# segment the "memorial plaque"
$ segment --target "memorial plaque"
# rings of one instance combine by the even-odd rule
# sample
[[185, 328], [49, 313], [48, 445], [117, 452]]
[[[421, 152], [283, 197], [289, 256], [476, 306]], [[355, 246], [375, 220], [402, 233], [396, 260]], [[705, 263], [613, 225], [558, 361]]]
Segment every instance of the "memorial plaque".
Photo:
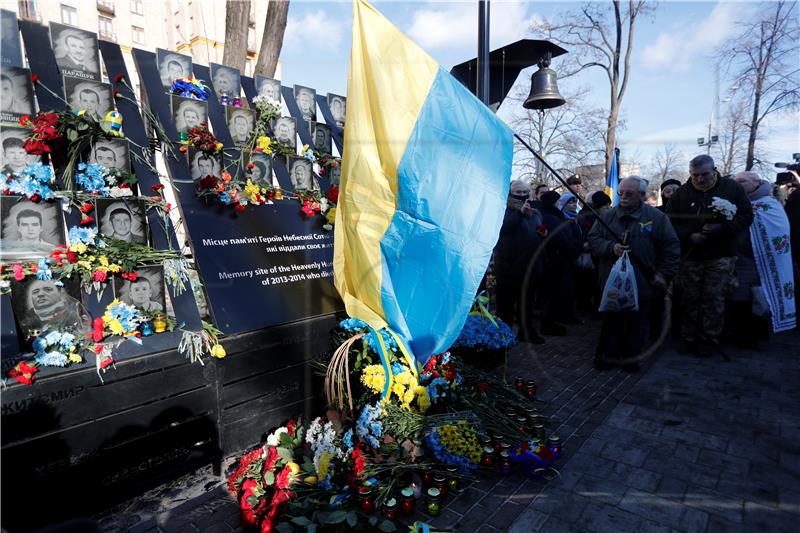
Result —
[[316, 91], [311, 88], [298, 85], [294, 85], [294, 92], [295, 100], [302, 116], [303, 120], [308, 121], [316, 121]]
[[324, 154], [330, 155], [332, 153], [331, 128], [327, 124], [319, 123], [313, 123], [313, 144], [314, 148]]
[[343, 128], [345, 123], [346, 109], [346, 97], [334, 94], [328, 93], [327, 98], [329, 107], [334, 120], [338, 127]]
[[256, 185], [268, 187], [273, 185], [272, 156], [261, 153], [252, 153], [249, 162], [254, 166], [248, 170], [247, 178]]
[[291, 117], [279, 117], [274, 120], [273, 129], [276, 140], [291, 147], [295, 152], [297, 146], [296, 141], [297, 127], [297, 123], [295, 119]]
[[244, 146], [250, 137], [255, 125], [255, 112], [249, 109], [245, 109], [229, 107], [226, 110], [228, 127], [230, 132], [231, 138], [236, 146]]
[[207, 176], [212, 176], [219, 177], [222, 169], [223, 160], [221, 154], [207, 154], [190, 146], [187, 153], [190, 169], [190, 174], [193, 181], [199, 180]]
[[24, 115], [33, 115], [35, 110], [33, 89], [30, 70], [16, 67], [3, 67], [0, 77], [0, 122], [11, 124], [18, 124], [20, 118]]
[[64, 76], [101, 81], [99, 55], [96, 34], [91, 32], [57, 23], [50, 22], [50, 37], [57, 64]]
[[240, 71], [234, 68], [222, 65], [212, 63], [210, 64], [213, 86], [218, 98], [223, 96], [229, 98], [239, 97], [241, 93], [241, 78]]
[[148, 240], [144, 200], [139, 200], [120, 198], [100, 198], [95, 200], [98, 232], [102, 235], [127, 242], [146, 245]]
[[0, 142], [2, 145], [2, 151], [0, 154], [0, 172], [5, 175], [15, 174], [23, 171], [28, 164], [36, 163], [42, 161], [41, 156], [29, 154], [24, 150], [24, 142], [30, 133], [29, 129], [21, 127], [0, 126]]
[[275, 101], [280, 102], [282, 101], [281, 92], [281, 82], [277, 80], [260, 75], [255, 75], [255, 84], [258, 96], [267, 97]]
[[107, 113], [114, 110], [114, 105], [111, 88], [109, 84], [77, 77], [64, 76], [64, 87], [66, 99], [69, 103], [73, 110], [83, 111], [99, 122], [103, 121]]
[[207, 102], [182, 97], [175, 95], [170, 95], [171, 101], [173, 119], [178, 132], [183, 134], [192, 128], [208, 122], [208, 109]]
[[139, 267], [134, 271], [137, 276], [135, 280], [114, 278], [114, 291], [115, 297], [124, 302], [150, 312], [163, 312], [166, 308], [164, 271], [162, 266]]
[[109, 169], [118, 169], [124, 171], [130, 171], [130, 155], [128, 141], [124, 139], [109, 138], [99, 140], [94, 144], [90, 152], [89, 158], [89, 162], [99, 164]]
[[165, 89], [169, 89], [174, 81], [179, 78], [187, 78], [192, 76], [192, 60], [191, 56], [186, 55], [158, 48], [156, 49], [157, 59], [157, 63], [162, 84]]
[[1, 59], [0, 64], [4, 70], [9, 67], [17, 67], [21, 68], [23, 64], [19, 30], [16, 15], [13, 11], [2, 9], [0, 12], [0, 55]]
[[2, 246], [0, 250], [0, 259], [18, 261], [22, 259], [35, 259], [49, 256], [57, 244], [65, 244], [64, 221], [60, 202], [33, 202], [24, 197], [18, 196], [1, 196], [0, 201], [0, 242]]

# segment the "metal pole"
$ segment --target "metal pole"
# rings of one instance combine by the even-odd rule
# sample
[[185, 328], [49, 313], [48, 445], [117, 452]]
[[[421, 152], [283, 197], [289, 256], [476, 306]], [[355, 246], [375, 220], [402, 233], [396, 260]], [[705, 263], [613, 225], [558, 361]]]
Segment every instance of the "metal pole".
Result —
[[490, 4], [489, 0], [479, 0], [478, 27], [478, 42], [476, 95], [484, 104], [489, 105], [489, 75], [490, 21]]

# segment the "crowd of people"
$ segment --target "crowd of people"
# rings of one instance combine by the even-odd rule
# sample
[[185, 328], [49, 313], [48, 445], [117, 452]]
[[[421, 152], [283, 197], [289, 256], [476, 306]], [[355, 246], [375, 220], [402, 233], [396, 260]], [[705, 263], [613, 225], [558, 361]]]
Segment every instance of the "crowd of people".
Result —
[[[517, 329], [521, 341], [544, 344], [546, 336], [560, 336], [581, 323], [580, 314], [588, 313], [603, 320], [593, 363], [601, 370], [617, 366], [634, 373], [651, 348], [670, 335], [679, 339], [679, 350], [701, 357], [724, 355], [723, 342], [731, 341], [745, 348], [755, 348], [771, 334], [797, 327], [795, 306], [800, 278], [800, 245], [790, 246], [800, 238], [800, 175], [794, 172], [791, 182], [779, 186], [749, 171], [729, 176], [720, 175], [711, 156], [701, 154], [690, 161], [686, 182], [668, 178], [660, 186], [661, 205], [648, 204], [648, 181], [636, 175], [619, 181], [616, 203], [602, 190], [586, 196], [579, 176], [572, 176], [561, 193], [542, 183], [512, 182], [503, 224], [493, 258], [497, 311], [500, 318]], [[625, 255], [635, 274], [637, 305], [624, 311], [599, 310], [611, 268]]]

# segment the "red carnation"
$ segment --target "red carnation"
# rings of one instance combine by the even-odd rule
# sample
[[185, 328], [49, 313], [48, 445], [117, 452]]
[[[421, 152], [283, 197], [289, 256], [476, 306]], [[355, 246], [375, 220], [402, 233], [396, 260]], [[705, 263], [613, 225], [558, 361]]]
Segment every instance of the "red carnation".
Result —
[[78, 262], [79, 256], [76, 252], [72, 251], [67, 251], [66, 255], [67, 259], [68, 262], [73, 264]]
[[82, 226], [86, 226], [94, 222], [94, 221], [93, 217], [88, 216], [81, 219], [80, 224]]
[[30, 198], [30, 200], [36, 203], [37, 203], [41, 200], [41, 196], [37, 194], [33, 194]]
[[219, 181], [217, 177], [209, 175], [205, 177], [200, 180], [198, 185], [200, 189], [212, 189], [216, 187]]
[[172, 207], [171, 203], [166, 203], [165, 208], [165, 212], [168, 213], [171, 211]]
[[28, 114], [24, 115], [20, 118], [19, 123], [22, 126], [26, 126], [31, 122], [30, 117]]
[[100, 368], [103, 369], [114, 363], [113, 358], [109, 357], [105, 357], [100, 363]]
[[239, 203], [237, 204], [236, 204], [234, 208], [236, 212], [241, 212], [245, 211], [245, 207], [243, 204]]
[[94, 209], [94, 205], [90, 203], [86, 203], [80, 206], [80, 211], [85, 214], [89, 213], [90, 212]]
[[287, 430], [287, 434], [292, 437], [296, 436], [295, 435], [296, 429], [296, 423], [294, 419], [291, 419], [287, 422], [286, 426]]
[[327, 193], [327, 197], [330, 202], [336, 203], [338, 202], [339, 190], [339, 189], [336, 185], [332, 185], [329, 189]]
[[117, 83], [121, 82], [124, 78], [124, 74], [122, 73], [118, 73], [115, 77], [114, 79], [116, 83]]
[[164, 189], [164, 185], [159, 183], [151, 186], [151, 190], [154, 192], [157, 192]]
[[39, 77], [36, 73], [32, 73], [31, 78], [31, 79], [33, 83], [37, 83], [39, 81]]
[[254, 164], [252, 163], [248, 163], [247, 165], [247, 169], [250, 169], [254, 168]]
[[93, 275], [93, 281], [98, 282], [105, 282], [107, 279], [107, 273], [103, 271], [95, 271]]

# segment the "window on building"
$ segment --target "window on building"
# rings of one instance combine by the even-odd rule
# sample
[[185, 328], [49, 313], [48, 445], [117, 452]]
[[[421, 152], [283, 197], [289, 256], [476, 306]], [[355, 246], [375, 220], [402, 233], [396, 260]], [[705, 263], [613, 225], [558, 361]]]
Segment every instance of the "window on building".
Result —
[[144, 29], [136, 26], [132, 26], [132, 39], [134, 43], [141, 44], [145, 44]]
[[130, 3], [130, 9], [132, 13], [140, 15], [144, 15], [143, 4], [142, 0], [131, 0]]
[[73, 7], [66, 5], [61, 4], [61, 19], [62, 23], [68, 25], [77, 26], [78, 23], [77, 18], [77, 9]]
[[100, 16], [98, 18], [98, 33], [102, 36], [108, 37], [113, 36], [113, 21], [110, 17]]
[[38, 13], [37, 13], [35, 0], [18, 0], [18, 5], [19, 9], [20, 17], [25, 18], [37, 18]]

